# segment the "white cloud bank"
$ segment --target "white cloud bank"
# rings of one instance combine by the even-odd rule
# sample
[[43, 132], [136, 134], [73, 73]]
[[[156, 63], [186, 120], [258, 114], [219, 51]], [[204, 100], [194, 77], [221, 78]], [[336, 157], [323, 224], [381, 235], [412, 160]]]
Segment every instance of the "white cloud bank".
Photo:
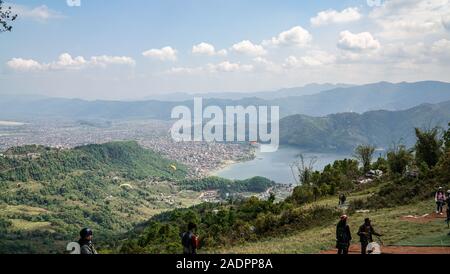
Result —
[[331, 10], [322, 11], [318, 13], [316, 17], [311, 18], [310, 21], [312, 26], [316, 27], [333, 24], [347, 23], [356, 21], [361, 20], [362, 16], [357, 7], [351, 7], [345, 9], [341, 11]]
[[41, 63], [32, 59], [14, 58], [7, 62], [7, 66], [11, 69], [24, 72], [29, 71], [37, 71], [60, 70], [77, 70], [85, 68], [94, 67], [100, 67], [104, 68], [110, 65], [122, 65], [133, 66], [137, 63], [132, 58], [123, 56], [109, 56], [105, 55], [99, 56], [94, 56], [87, 60], [81, 56], [73, 57], [67, 53], [62, 53], [56, 61], [49, 63]]
[[373, 37], [371, 33], [365, 32], [355, 34], [347, 30], [340, 33], [340, 39], [337, 44], [338, 48], [345, 50], [354, 51], [365, 51], [376, 50], [380, 48], [380, 42]]
[[227, 54], [227, 50], [222, 50], [216, 51], [215, 47], [212, 45], [208, 43], [203, 42], [193, 46], [192, 51], [192, 53], [198, 55], [217, 56], [226, 56]]
[[46, 5], [42, 5], [37, 7], [32, 8], [24, 5], [10, 4], [6, 5], [11, 6], [12, 10], [13, 13], [17, 14], [20, 18], [24, 18], [33, 20], [41, 22], [50, 20], [51, 19], [55, 19], [64, 18], [64, 16], [59, 12], [49, 9]]
[[250, 41], [249, 40], [245, 40], [235, 44], [231, 47], [231, 50], [237, 53], [253, 56], [261, 56], [267, 54], [267, 51], [260, 45], [254, 44]]
[[312, 35], [305, 29], [300, 26], [296, 26], [286, 31], [282, 32], [278, 36], [274, 37], [269, 40], [263, 41], [263, 46], [293, 46], [304, 47], [308, 45], [312, 40]]
[[176, 50], [169, 46], [167, 46], [160, 49], [151, 49], [143, 52], [142, 55], [146, 57], [163, 61], [176, 61], [177, 59], [177, 50]]

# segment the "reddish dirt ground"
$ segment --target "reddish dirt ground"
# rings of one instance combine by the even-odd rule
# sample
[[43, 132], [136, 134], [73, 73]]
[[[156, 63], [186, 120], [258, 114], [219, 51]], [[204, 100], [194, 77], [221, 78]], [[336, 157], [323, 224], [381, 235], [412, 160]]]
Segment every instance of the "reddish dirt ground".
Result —
[[[424, 247], [404, 246], [381, 246], [382, 254], [450, 254], [450, 247]], [[349, 250], [349, 254], [360, 254], [360, 245], [352, 245]], [[329, 250], [319, 253], [322, 254], [336, 254], [338, 250]]]
[[441, 215], [434, 212], [432, 213], [427, 215], [419, 216], [405, 216], [401, 217], [401, 220], [417, 223], [428, 223], [435, 220], [440, 220], [445, 221], [447, 217], [445, 212]]

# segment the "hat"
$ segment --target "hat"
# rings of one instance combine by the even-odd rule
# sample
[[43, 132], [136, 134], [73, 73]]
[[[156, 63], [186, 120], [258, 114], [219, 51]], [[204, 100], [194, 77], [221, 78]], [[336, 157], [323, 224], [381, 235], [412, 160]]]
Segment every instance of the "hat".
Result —
[[93, 231], [89, 228], [83, 228], [80, 232], [80, 236], [83, 240], [84, 239], [89, 236], [93, 235]]
[[339, 218], [342, 220], [344, 220], [348, 219], [348, 216], [347, 215], [343, 215]]

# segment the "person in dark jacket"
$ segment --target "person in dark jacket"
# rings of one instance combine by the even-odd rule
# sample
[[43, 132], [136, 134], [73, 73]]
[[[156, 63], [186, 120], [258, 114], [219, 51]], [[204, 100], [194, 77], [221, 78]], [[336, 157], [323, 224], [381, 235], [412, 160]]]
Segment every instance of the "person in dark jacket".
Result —
[[97, 254], [97, 252], [92, 242], [93, 238], [93, 231], [89, 228], [83, 228], [80, 232], [80, 238], [78, 242], [80, 246], [80, 254], [87, 255]]
[[341, 216], [336, 228], [336, 247], [338, 250], [338, 254], [348, 254], [348, 252], [352, 238], [350, 228], [348, 224], [347, 225], [348, 216], [346, 215], [342, 215], [344, 216]]
[[193, 255], [197, 254], [197, 250], [199, 245], [197, 235], [194, 234], [195, 231], [197, 226], [193, 223], [189, 223], [188, 226], [188, 231], [183, 233], [181, 236], [181, 238], [183, 249], [183, 254], [188, 255]]
[[373, 235], [381, 237], [382, 235], [376, 232], [371, 224], [371, 220], [368, 218], [366, 218], [363, 225], [361, 225], [357, 233], [360, 238], [361, 248], [361, 254], [366, 254], [367, 247], [369, 243], [373, 242]]

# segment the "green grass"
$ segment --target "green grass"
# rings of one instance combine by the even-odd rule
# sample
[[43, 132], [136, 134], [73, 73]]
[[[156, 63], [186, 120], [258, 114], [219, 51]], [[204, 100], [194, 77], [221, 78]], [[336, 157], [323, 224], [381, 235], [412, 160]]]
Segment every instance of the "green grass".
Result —
[[[401, 206], [395, 208], [378, 210], [367, 213], [356, 213], [349, 216], [349, 223], [353, 238], [352, 243], [359, 243], [359, 238], [356, 233], [363, 220], [367, 217], [371, 218], [376, 231], [384, 235], [382, 239], [385, 245], [450, 245], [450, 237], [447, 236], [448, 230], [446, 223], [442, 220], [434, 220], [428, 223], [415, 223], [401, 219], [401, 217], [409, 215], [422, 215], [427, 213], [431, 213], [434, 209], [434, 202], [430, 200], [411, 205]], [[240, 246], [224, 248], [219, 250], [205, 252], [240, 254], [238, 253], [251, 254], [317, 254], [324, 250], [333, 249], [335, 244], [335, 226], [328, 226], [326, 227], [318, 227], [303, 232], [295, 233], [291, 235], [272, 238], [257, 242], [244, 244]], [[321, 205], [332, 204], [336, 204], [336, 198], [326, 198], [316, 203]], [[348, 197], [351, 199], [364, 195], [356, 192], [356, 196]]]

